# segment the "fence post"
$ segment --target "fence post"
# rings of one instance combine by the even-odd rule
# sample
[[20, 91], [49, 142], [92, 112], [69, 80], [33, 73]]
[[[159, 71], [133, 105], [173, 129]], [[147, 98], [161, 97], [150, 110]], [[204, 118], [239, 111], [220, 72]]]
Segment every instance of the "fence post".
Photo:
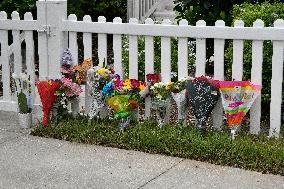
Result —
[[60, 68], [60, 63], [63, 50], [67, 47], [67, 37], [66, 32], [62, 32], [62, 21], [67, 19], [67, 0], [39, 0], [37, 3], [37, 8], [38, 20], [40, 24], [41, 29], [39, 31], [39, 46], [40, 68], [40, 79], [57, 79], [61, 77]]

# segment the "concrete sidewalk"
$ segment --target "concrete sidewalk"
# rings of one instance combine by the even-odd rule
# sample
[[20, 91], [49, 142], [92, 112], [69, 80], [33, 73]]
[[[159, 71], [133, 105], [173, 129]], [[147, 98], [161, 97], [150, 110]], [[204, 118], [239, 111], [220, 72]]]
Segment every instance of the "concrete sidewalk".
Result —
[[75, 144], [63, 141], [42, 138], [30, 136], [27, 132], [18, 129], [16, 123], [12, 123], [8, 126], [3, 122], [16, 120], [15, 116], [1, 115], [0, 126], [0, 188], [8, 189], [13, 188], [89, 188], [112, 188], [116, 189], [137, 188], [189, 188], [198, 189], [209, 188], [232, 189], [243, 188], [241, 189], [263, 188], [284, 189], [284, 177], [272, 175], [264, 175], [260, 173], [225, 167], [184, 159], [144, 153], [97, 146]]

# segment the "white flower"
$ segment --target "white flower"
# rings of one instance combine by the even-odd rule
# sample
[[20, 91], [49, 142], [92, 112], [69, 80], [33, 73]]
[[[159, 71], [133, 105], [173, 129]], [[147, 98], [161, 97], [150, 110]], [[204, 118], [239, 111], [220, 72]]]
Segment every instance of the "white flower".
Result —
[[66, 105], [62, 105], [64, 106], [62, 107], [66, 109], [68, 107]]
[[23, 81], [27, 81], [29, 78], [27, 74], [23, 73], [20, 74], [20, 79]]

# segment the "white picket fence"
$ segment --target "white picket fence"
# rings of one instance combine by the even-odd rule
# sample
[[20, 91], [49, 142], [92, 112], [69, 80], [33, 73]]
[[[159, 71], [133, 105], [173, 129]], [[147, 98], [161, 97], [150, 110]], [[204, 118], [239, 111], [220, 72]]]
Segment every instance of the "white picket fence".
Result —
[[[188, 38], [196, 38], [196, 76], [206, 75], [205, 71], [206, 65], [206, 38], [214, 38], [214, 79], [224, 80], [224, 48], [225, 40], [229, 39], [233, 40], [233, 55], [232, 78], [236, 80], [242, 80], [243, 72], [243, 58], [244, 40], [252, 40], [252, 58], [251, 81], [262, 84], [263, 40], [269, 40], [273, 41], [272, 75], [271, 90], [270, 136], [278, 137], [280, 132], [281, 120], [281, 108], [282, 92], [284, 49], [284, 20], [276, 20], [273, 27], [264, 27], [264, 23], [260, 20], [256, 20], [253, 27], [244, 27], [243, 21], [236, 21], [234, 27], [226, 27], [224, 22], [220, 20], [216, 22], [216, 26], [206, 26], [205, 21], [198, 21], [195, 26], [189, 26], [187, 20], [181, 20], [178, 25], [172, 25], [169, 20], [164, 20], [162, 24], [155, 24], [151, 19], [147, 19], [144, 24], [138, 24], [138, 19], [130, 19], [129, 23], [122, 23], [121, 18], [116, 18], [111, 22], [106, 22], [105, 17], [99, 17], [98, 22], [92, 22], [91, 16], [85, 16], [82, 21], [77, 21], [76, 15], [70, 15], [67, 19], [67, 2], [64, 0], [52, 1], [37, 1], [37, 16], [38, 20], [33, 20], [31, 13], [25, 13], [24, 20], [20, 20], [17, 12], [12, 13], [12, 19], [8, 19], [5, 12], [0, 12], [0, 33], [2, 76], [4, 95], [0, 102], [0, 110], [17, 111], [17, 107], [15, 101], [12, 97], [10, 86], [11, 66], [9, 63], [9, 54], [8, 31], [12, 31], [13, 37], [14, 69], [17, 74], [22, 72], [22, 62], [20, 36], [24, 35], [24, 40], [26, 44], [26, 57], [27, 71], [34, 81], [34, 51], [33, 30], [38, 32], [39, 77], [39, 79], [55, 79], [61, 77], [60, 68], [60, 60], [62, 53], [65, 48], [69, 47], [75, 58], [76, 63], [78, 59], [78, 49], [77, 36], [78, 32], [83, 32], [84, 58], [88, 58], [93, 57], [92, 46], [92, 33], [98, 34], [98, 57], [100, 66], [107, 58], [107, 34], [113, 35], [114, 68], [116, 72], [122, 76], [124, 69], [122, 65], [122, 35], [129, 35], [129, 78], [138, 78], [138, 36], [145, 36], [145, 73], [152, 73], [154, 69], [154, 36], [161, 36], [161, 70], [162, 80], [166, 82], [171, 80], [171, 37], [178, 38], [178, 77], [181, 78], [188, 76]], [[261, 103], [261, 99], [258, 98], [251, 110], [250, 132], [257, 135], [260, 131]], [[223, 113], [220, 101], [214, 111], [214, 127], [220, 129], [222, 125]]]

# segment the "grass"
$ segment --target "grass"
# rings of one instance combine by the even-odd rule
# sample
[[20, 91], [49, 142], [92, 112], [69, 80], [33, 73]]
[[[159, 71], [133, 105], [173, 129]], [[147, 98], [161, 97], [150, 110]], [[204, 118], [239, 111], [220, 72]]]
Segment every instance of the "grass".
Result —
[[149, 121], [142, 123], [133, 124], [127, 129], [123, 131], [117, 128], [117, 123], [107, 120], [102, 121], [98, 120], [89, 121], [87, 118], [81, 117], [77, 118], [70, 118], [57, 122], [52, 122], [49, 126], [45, 127], [39, 126], [32, 131], [32, 135], [43, 137], [47, 137], [81, 143], [92, 144], [114, 147], [131, 150], [137, 150], [149, 153], [163, 154], [178, 157], [191, 159], [208, 162], [215, 164], [230, 166], [267, 173], [284, 175], [284, 139], [270, 139], [263, 135], [258, 137], [244, 134], [238, 135], [234, 141], [231, 141], [228, 132], [224, 131], [223, 132], [209, 131], [206, 133], [201, 133], [193, 127], [181, 127], [167, 126], [161, 129], [157, 127], [155, 122]]

